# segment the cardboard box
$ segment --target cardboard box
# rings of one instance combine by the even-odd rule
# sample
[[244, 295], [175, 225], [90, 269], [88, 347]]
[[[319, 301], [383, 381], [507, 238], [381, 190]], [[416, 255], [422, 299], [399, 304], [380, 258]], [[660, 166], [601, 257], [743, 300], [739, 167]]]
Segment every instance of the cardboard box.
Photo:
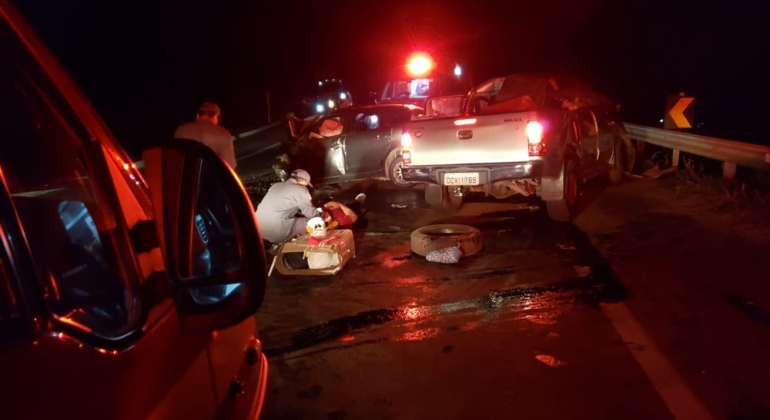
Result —
[[[352, 230], [346, 229], [327, 231], [326, 236], [319, 238], [311, 238], [310, 234], [306, 234], [284, 244], [278, 252], [275, 263], [275, 267], [281, 274], [288, 275], [333, 275], [342, 270], [349, 259], [355, 257], [355, 248]], [[300, 269], [293, 269], [286, 265], [283, 257], [289, 253], [302, 253], [308, 264], [308, 268]]]

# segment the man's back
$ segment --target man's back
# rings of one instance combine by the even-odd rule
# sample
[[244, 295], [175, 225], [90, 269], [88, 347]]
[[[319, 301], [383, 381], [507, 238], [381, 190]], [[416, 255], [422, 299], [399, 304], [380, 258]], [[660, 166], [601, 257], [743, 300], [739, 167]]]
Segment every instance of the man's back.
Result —
[[194, 140], [205, 144], [216, 152], [235, 170], [237, 164], [235, 156], [231, 133], [228, 130], [209, 121], [203, 120], [198, 120], [181, 124], [176, 130], [173, 138]]
[[299, 211], [306, 219], [317, 215], [316, 209], [312, 204], [310, 192], [303, 186], [299, 185], [291, 177], [288, 181], [273, 184], [257, 207], [256, 212], [259, 227], [263, 238], [271, 242], [281, 242], [290, 238], [295, 216]]

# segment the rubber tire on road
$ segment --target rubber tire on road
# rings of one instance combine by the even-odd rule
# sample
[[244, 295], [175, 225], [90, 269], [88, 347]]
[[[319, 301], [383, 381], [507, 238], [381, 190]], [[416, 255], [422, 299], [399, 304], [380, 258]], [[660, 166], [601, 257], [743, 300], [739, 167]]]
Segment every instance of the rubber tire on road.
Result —
[[[546, 206], [549, 217], [554, 221], [563, 222], [571, 222], [575, 215], [575, 209], [578, 197], [580, 196], [580, 181], [576, 172], [576, 163], [574, 159], [567, 159], [565, 163], [564, 174], [562, 178], [562, 197], [560, 200], [546, 201]], [[575, 188], [572, 198], [569, 195], [570, 182], [574, 182], [573, 188]]]
[[411, 234], [411, 248], [414, 253], [422, 256], [426, 256], [428, 252], [439, 249], [456, 246], [460, 247], [462, 257], [472, 256], [481, 250], [483, 244], [481, 232], [480, 230], [471, 226], [459, 224], [437, 224], [433, 225], [424, 226], [415, 230]]
[[403, 165], [403, 159], [400, 155], [396, 157], [391, 159], [388, 168], [388, 175], [391, 181], [396, 187], [401, 188], [407, 189], [413, 187], [414, 183], [403, 180], [403, 177], [397, 178], [395, 174], [398, 170], [399, 174]]
[[442, 200], [439, 202], [429, 203], [432, 208], [437, 211], [442, 213], [451, 214], [457, 213], [462, 206], [464, 197], [463, 196], [457, 197], [451, 194], [449, 187], [444, 186], [442, 189]]

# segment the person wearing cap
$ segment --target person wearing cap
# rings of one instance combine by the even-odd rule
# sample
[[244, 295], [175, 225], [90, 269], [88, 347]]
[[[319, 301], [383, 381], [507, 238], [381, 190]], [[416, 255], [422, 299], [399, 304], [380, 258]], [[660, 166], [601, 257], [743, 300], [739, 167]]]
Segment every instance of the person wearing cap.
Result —
[[286, 181], [277, 183], [271, 186], [262, 200], [258, 205], [256, 211], [257, 221], [262, 238], [274, 244], [288, 241], [298, 235], [306, 233], [306, 226], [309, 219], [322, 215], [322, 209], [315, 207], [312, 203], [312, 199], [307, 187], [312, 187], [311, 180], [309, 173], [302, 169], [295, 169]]
[[196, 120], [179, 125], [174, 134], [174, 138], [179, 139], [188, 139], [197, 141], [206, 145], [218, 153], [220, 157], [228, 163], [232, 169], [236, 169], [237, 163], [235, 157], [232, 135], [228, 130], [220, 126], [221, 116], [220, 108], [217, 104], [210, 102], [206, 102], [200, 105], [197, 113]]

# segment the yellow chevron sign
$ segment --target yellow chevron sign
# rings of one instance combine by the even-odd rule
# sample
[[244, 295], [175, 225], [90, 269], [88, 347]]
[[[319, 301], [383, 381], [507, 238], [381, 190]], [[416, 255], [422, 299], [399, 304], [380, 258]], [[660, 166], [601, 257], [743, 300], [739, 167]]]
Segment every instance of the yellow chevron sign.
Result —
[[664, 129], [689, 129], [693, 128], [694, 118], [694, 104], [695, 98], [679, 95], [672, 95], [667, 98], [666, 109], [664, 117]]

